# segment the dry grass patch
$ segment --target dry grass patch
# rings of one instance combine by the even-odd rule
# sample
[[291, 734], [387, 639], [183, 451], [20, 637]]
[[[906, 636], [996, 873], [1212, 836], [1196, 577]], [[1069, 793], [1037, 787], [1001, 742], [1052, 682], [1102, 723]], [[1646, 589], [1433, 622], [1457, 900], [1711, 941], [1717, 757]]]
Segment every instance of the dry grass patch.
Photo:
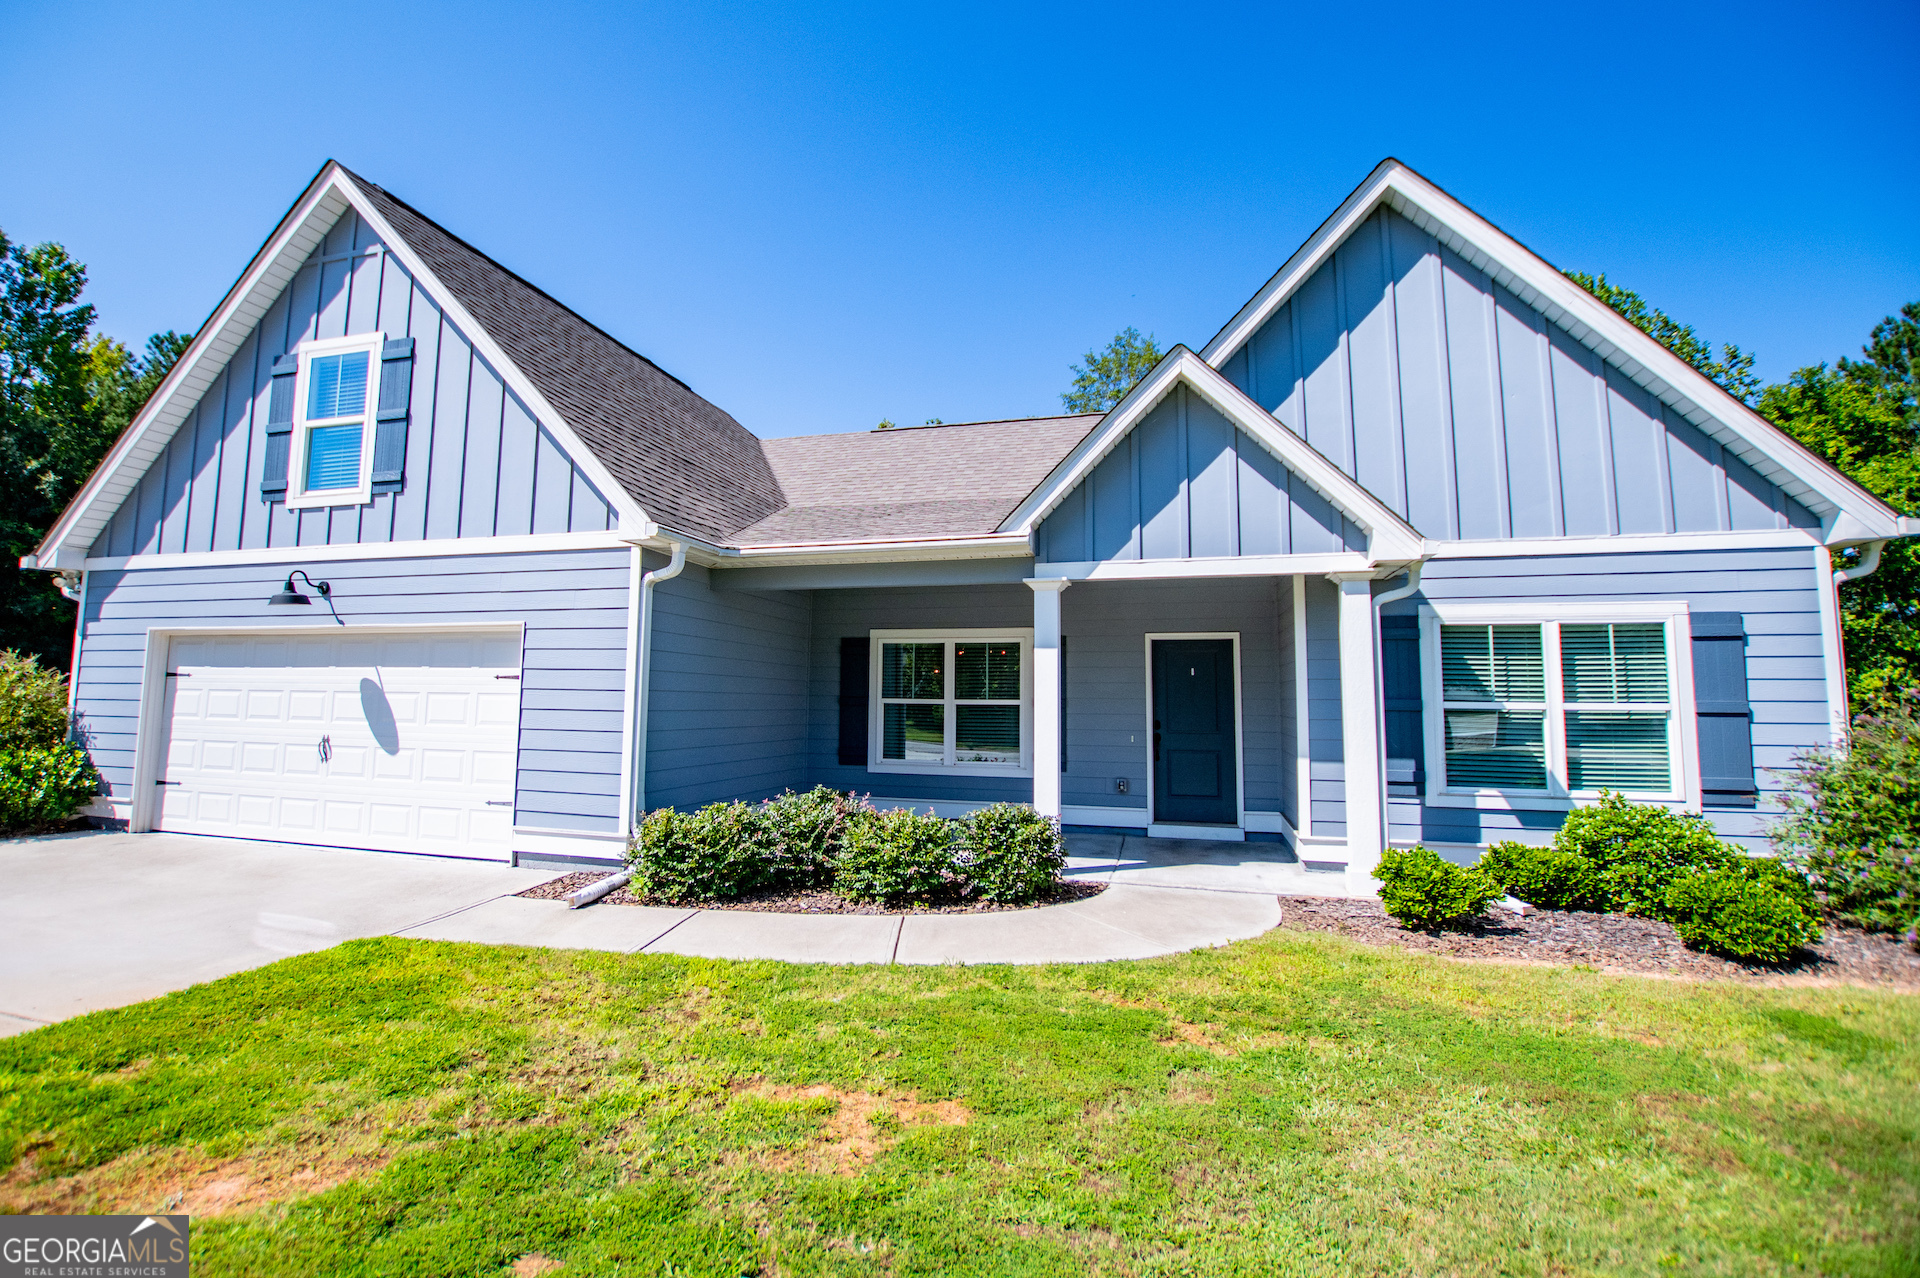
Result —
[[971, 1112], [957, 1100], [923, 1102], [911, 1095], [890, 1096], [842, 1089], [828, 1084], [801, 1086], [770, 1085], [753, 1079], [738, 1092], [782, 1104], [814, 1104], [828, 1101], [832, 1106], [812, 1139], [799, 1148], [785, 1147], [756, 1152], [749, 1156], [753, 1163], [777, 1172], [803, 1171], [852, 1177], [899, 1141], [909, 1127], [964, 1126], [971, 1120]]

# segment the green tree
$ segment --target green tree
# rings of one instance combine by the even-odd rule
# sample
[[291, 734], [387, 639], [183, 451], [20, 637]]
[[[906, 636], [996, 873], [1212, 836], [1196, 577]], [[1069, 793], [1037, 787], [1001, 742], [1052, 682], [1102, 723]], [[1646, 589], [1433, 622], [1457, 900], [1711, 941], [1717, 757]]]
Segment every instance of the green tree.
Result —
[[1104, 412], [1120, 401], [1137, 382], [1160, 361], [1163, 355], [1151, 335], [1144, 338], [1131, 325], [1117, 334], [1103, 351], [1088, 351], [1085, 364], [1070, 366], [1076, 375], [1070, 390], [1060, 398], [1069, 413]]
[[1743, 403], [1751, 404], [1762, 385], [1752, 371], [1755, 357], [1730, 344], [1722, 345], [1720, 358], [1715, 359], [1711, 344], [1700, 338], [1692, 326], [1682, 325], [1665, 312], [1648, 304], [1638, 292], [1610, 283], [1604, 273], [1596, 276], [1580, 272], [1566, 272], [1568, 278], [1607, 304]]
[[66, 670], [70, 657], [74, 606], [61, 597], [46, 572], [20, 570], [19, 557], [31, 552], [185, 348], [189, 339], [171, 331], [153, 336], [143, 357], [106, 338], [89, 338], [95, 309], [79, 300], [86, 283], [86, 270], [57, 244], [15, 245], [0, 231], [0, 647], [36, 655], [49, 667]]

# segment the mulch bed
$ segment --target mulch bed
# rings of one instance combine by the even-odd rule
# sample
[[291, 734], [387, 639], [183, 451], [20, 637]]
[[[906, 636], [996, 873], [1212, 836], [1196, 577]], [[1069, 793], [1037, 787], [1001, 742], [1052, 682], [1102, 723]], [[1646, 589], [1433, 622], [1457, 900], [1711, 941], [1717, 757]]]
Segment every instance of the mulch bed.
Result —
[[[850, 901], [829, 891], [813, 891], [755, 894], [728, 901], [697, 903], [697, 908], [795, 914], [849, 914], [872, 915], [985, 913], [1021, 910], [1071, 903], [1095, 896], [1105, 889], [1105, 884], [1070, 881], [1057, 884], [1053, 893], [1026, 905], [1006, 905], [954, 896], [929, 902], [893, 907]], [[519, 896], [537, 899], [561, 899], [608, 876], [603, 871], [573, 872], [521, 892]], [[668, 902], [636, 894], [625, 886], [601, 898], [602, 904], [688, 907], [690, 903]]]
[[1387, 915], [1377, 901], [1282, 897], [1283, 927], [1303, 931], [1331, 932], [1365, 942], [1463, 958], [1588, 965], [1602, 970], [1769, 985], [1847, 984], [1920, 990], [1920, 954], [1893, 935], [1828, 924], [1821, 941], [1792, 961], [1780, 965], [1733, 961], [1686, 948], [1670, 925], [1655, 920], [1615, 914], [1537, 910], [1518, 915], [1496, 908], [1472, 927], [1435, 933], [1409, 929]]

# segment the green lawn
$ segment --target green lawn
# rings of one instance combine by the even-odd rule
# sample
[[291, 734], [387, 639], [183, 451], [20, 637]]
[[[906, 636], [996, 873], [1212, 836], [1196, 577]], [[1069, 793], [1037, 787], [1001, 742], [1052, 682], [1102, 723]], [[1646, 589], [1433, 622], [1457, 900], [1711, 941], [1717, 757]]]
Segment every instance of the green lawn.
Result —
[[645, 1274], [1915, 1274], [1920, 1264], [1920, 998], [1855, 990], [1765, 990], [1437, 960], [1313, 935], [1276, 933], [1226, 949], [1149, 962], [1033, 969], [819, 968], [380, 940], [359, 942], [0, 1043], [0, 1210], [152, 1210], [183, 1190], [195, 1218], [196, 1274]]

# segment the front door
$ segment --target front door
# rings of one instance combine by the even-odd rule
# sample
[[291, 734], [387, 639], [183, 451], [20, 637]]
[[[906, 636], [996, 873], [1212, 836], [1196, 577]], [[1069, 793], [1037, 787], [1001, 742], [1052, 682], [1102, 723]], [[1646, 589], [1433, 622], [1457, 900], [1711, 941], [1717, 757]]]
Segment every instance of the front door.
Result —
[[1238, 825], [1239, 815], [1233, 643], [1230, 639], [1171, 639], [1152, 641], [1152, 685], [1154, 782], [1153, 819], [1157, 823]]

